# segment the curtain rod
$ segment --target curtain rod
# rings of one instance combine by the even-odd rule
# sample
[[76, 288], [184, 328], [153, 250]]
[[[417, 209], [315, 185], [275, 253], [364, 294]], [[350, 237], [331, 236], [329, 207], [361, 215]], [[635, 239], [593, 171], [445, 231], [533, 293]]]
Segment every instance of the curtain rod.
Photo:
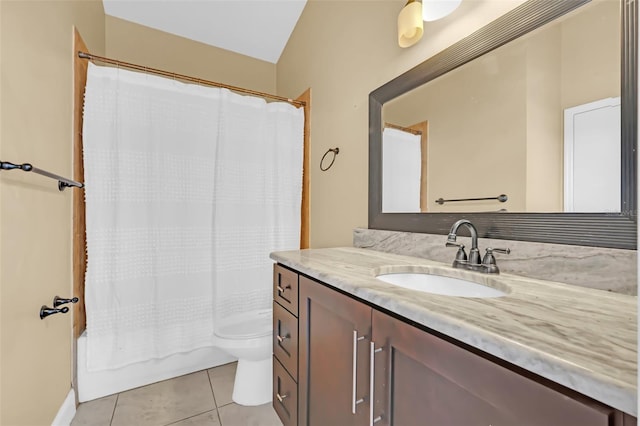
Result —
[[20, 164], [16, 164], [9, 162], [0, 161], [0, 170], [11, 170], [18, 169], [22, 170], [26, 172], [32, 172], [54, 179], [58, 181], [58, 188], [61, 192], [67, 187], [74, 187], [83, 188], [85, 184], [72, 180], [68, 179], [53, 173], [35, 167], [28, 163]]
[[414, 135], [422, 135], [422, 131], [404, 127], [390, 123], [385, 123], [384, 126], [386, 127], [395, 129], [403, 131], [410, 133]]
[[77, 51], [79, 58], [92, 60], [114, 65], [121, 67], [158, 75], [196, 83], [209, 86], [224, 88], [240, 93], [249, 94], [290, 103], [296, 106], [306, 106], [306, 102], [252, 90], [233, 86], [176, 73], [153, 68], [95, 55], [85, 52]]

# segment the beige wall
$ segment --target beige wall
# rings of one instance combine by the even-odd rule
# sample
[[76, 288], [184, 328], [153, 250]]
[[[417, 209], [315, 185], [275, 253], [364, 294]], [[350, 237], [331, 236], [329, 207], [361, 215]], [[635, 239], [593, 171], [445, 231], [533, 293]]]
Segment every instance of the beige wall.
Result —
[[526, 212], [563, 212], [564, 153], [563, 118], [562, 113], [564, 109], [605, 98], [620, 96], [620, 3], [616, 0], [597, 0], [569, 15], [556, 27], [554, 32], [537, 32], [530, 43], [528, 59], [527, 157]]
[[[59, 193], [55, 181], [18, 171], [1, 171], [0, 179], [0, 425], [50, 425], [70, 389], [71, 377], [71, 315], [55, 315], [41, 322], [37, 313], [41, 305], [51, 305], [54, 296], [69, 297], [72, 291], [71, 260], [72, 189]], [[0, 4], [0, 74], [0, 160], [16, 162], [30, 162], [44, 169], [68, 176], [72, 173], [72, 31], [75, 24], [94, 52], [104, 53], [104, 16], [101, 2], [89, 0], [53, 1], [19, 1], [3, 0]]]
[[[475, 211], [493, 211], [503, 208], [513, 211], [525, 211], [526, 169], [523, 165], [526, 160], [526, 50], [504, 47], [463, 66], [386, 104], [383, 109], [383, 120], [392, 123], [407, 126], [425, 119], [429, 121], [427, 158], [428, 166], [428, 212]], [[450, 199], [490, 197], [508, 193], [509, 199], [505, 204], [494, 201], [481, 201], [438, 204], [434, 201], [438, 198]]]
[[531, 212], [561, 212], [563, 208], [563, 120], [561, 104], [561, 90], [562, 48], [560, 43], [561, 29], [558, 25], [539, 33], [528, 42], [526, 61], [527, 76], [526, 93], [527, 105], [525, 122], [526, 130], [526, 158], [522, 165], [526, 172], [525, 190], [526, 196], [526, 205], [522, 211]]
[[207, 45], [107, 15], [105, 20], [106, 36], [106, 53], [108, 57], [160, 69], [259, 91], [270, 93], [276, 93], [276, 68], [275, 64]]
[[618, 0], [596, 0], [562, 19], [561, 24], [551, 27], [552, 31], [536, 32], [528, 45], [527, 144], [526, 168], [527, 172], [526, 193], [526, 212], [563, 212], [564, 154], [563, 109], [609, 97], [620, 97], [620, 5]]
[[[399, 11], [406, 1], [346, 1], [310, 0], [307, 5], [277, 65], [277, 88], [280, 95], [297, 96], [308, 87], [312, 88], [311, 140], [311, 247], [351, 245], [353, 227], [367, 225], [368, 173], [368, 94], [378, 87], [522, 3], [522, 1], [466, 1], [450, 16], [442, 20], [425, 24], [423, 40], [409, 49], [400, 49], [397, 44], [396, 22]], [[337, 146], [341, 149], [333, 167], [326, 172], [320, 172], [318, 165], [321, 157], [328, 148]]]
[[[562, 24], [562, 40], [563, 64], [561, 85], [563, 89], [562, 94], [562, 109], [608, 97], [620, 96], [620, 33], [606, 30], [620, 25], [620, 2], [616, 0], [597, 0], [585, 9], [585, 13], [581, 13]], [[598, 52], [598, 57], [594, 59], [594, 52]]]

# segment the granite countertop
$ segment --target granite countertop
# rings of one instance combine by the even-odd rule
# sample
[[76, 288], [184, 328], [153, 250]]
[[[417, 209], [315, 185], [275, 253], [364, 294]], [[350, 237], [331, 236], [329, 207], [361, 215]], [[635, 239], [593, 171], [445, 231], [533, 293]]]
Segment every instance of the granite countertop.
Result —
[[[505, 360], [627, 413], [637, 417], [637, 297], [506, 274], [492, 276], [456, 269], [439, 262], [351, 247], [299, 250], [272, 253], [271, 258], [279, 263], [378, 306]], [[393, 272], [421, 272], [463, 278], [506, 291], [508, 295], [498, 298], [466, 298], [437, 295], [400, 288], [376, 279], [376, 275]]]

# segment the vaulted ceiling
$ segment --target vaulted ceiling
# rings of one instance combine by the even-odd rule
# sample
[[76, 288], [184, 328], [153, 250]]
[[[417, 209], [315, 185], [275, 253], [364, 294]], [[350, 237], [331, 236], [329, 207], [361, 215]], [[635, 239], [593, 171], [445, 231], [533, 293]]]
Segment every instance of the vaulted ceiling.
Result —
[[105, 14], [170, 33], [220, 48], [273, 63], [277, 62], [306, 4], [306, 0], [103, 0]]

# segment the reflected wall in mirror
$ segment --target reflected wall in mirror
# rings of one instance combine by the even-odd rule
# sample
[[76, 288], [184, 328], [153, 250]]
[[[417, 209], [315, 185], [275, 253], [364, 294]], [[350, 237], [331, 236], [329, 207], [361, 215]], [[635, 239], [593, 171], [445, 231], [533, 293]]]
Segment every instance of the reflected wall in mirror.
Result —
[[[591, 246], [635, 249], [637, 230], [637, 27], [638, 12], [636, 2], [609, 0], [529, 0], [505, 15], [372, 92], [369, 99], [369, 228], [446, 235], [452, 223], [463, 217], [473, 221], [481, 237]], [[409, 185], [385, 182], [383, 150], [383, 134], [393, 135], [385, 126], [397, 129], [410, 127], [425, 122], [426, 133], [420, 136], [420, 153], [416, 155], [417, 137], [411, 137], [413, 146], [404, 156], [418, 155], [421, 163], [419, 173], [416, 159], [412, 160], [411, 175], [420, 174], [420, 183], [412, 183], [410, 201], [387, 203], [383, 200], [383, 186], [393, 186], [395, 192], [401, 192]], [[582, 137], [589, 136], [585, 145], [598, 143], [594, 163], [583, 163]], [[437, 204], [436, 199], [454, 199], [496, 197], [507, 194], [505, 203], [494, 200]], [[611, 142], [598, 121], [613, 122]], [[391, 154], [392, 163], [402, 163], [403, 156]], [[606, 175], [614, 177], [600, 189]], [[418, 96], [426, 91], [426, 99]]]
[[[404, 212], [620, 212], [620, 2], [616, 0], [601, 0], [589, 3], [541, 27], [384, 104], [382, 120], [385, 124], [382, 142], [383, 181], [382, 208], [383, 213]], [[417, 122], [430, 124], [426, 135], [415, 131]], [[506, 201], [500, 202], [496, 197], [506, 194]], [[451, 200], [472, 199], [468, 201], [442, 201]]]

